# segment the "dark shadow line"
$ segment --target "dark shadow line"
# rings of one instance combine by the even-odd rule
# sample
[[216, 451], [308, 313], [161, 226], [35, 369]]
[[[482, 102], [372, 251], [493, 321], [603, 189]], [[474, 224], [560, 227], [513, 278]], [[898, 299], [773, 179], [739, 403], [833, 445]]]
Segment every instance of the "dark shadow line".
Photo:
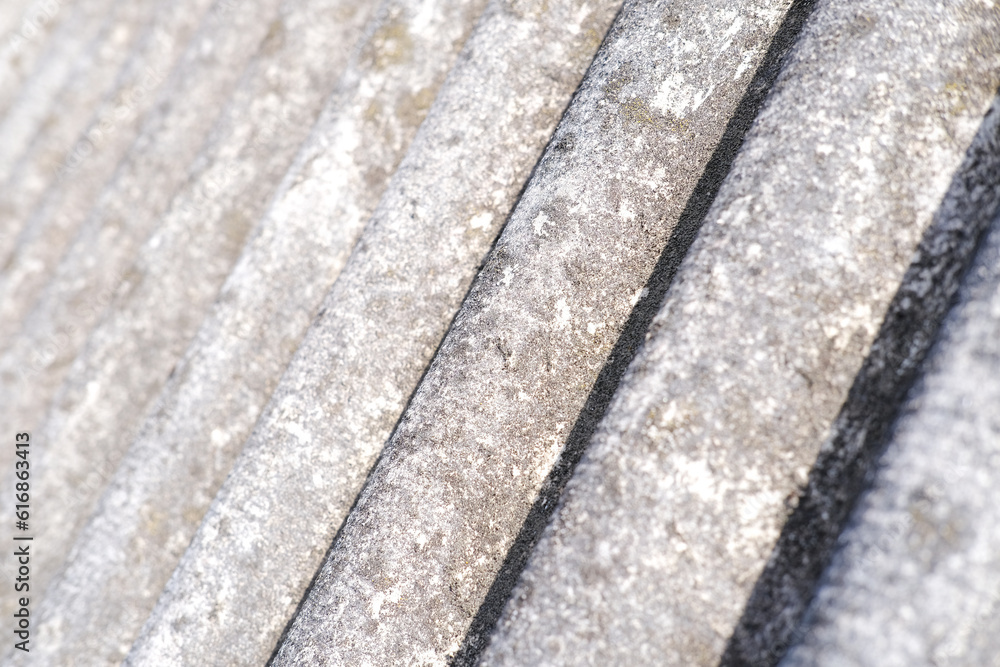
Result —
[[829, 444], [821, 449], [796, 508], [788, 518], [764, 570], [756, 584], [720, 662], [720, 667], [764, 667], [778, 664], [792, 645], [804, 637], [800, 624], [858, 498], [870, 483], [907, 394], [916, 380], [921, 365], [957, 295], [958, 288], [998, 208], [1000, 177], [1000, 126], [990, 116], [996, 111], [991, 107], [921, 242], [890, 305], [874, 342], [831, 429]]
[[[330, 555], [334, 550], [344, 527], [368, 485], [374, 472], [388, 452], [384, 446], [375, 461], [369, 469], [360, 490], [337, 530], [317, 570], [310, 581], [279, 637], [266, 664], [270, 667], [273, 663], [293, 624], [314, 587]], [[544, 157], [548, 154], [559, 127], [577, 97], [593, 63], [588, 67], [554, 127], [555, 129], [544, 146], [517, 194], [505, 220], [497, 232], [489, 248], [485, 253], [477, 269], [477, 277], [493, 254], [510, 220]], [[473, 291], [477, 282], [474, 278], [462, 299], [460, 307], [455, 310], [442, 336], [407, 400], [386, 441], [388, 443], [398, 428], [438, 354], [454, 325], [464, 305]], [[595, 59], [599, 56], [604, 45], [622, 11], [620, 7], [611, 23], [612, 27], [605, 36], [595, 54]], [[456, 59], [454, 67], [458, 65], [465, 53], [467, 46], [463, 46], [462, 52]], [[319, 319], [327, 312], [324, 306], [315, 319]], [[485, 13], [486, 9], [477, 21], [477, 27]], [[447, 81], [441, 87], [441, 91], [447, 85]]]
[[796, 0], [789, 9], [771, 42], [769, 48], [717, 144], [647, 282], [648, 295], [633, 310], [599, 375], [568, 437], [562, 453], [547, 477], [481, 606], [474, 617], [460, 647], [448, 664], [452, 667], [472, 667], [485, 648], [535, 545], [556, 507], [564, 487], [572, 476], [598, 423], [602, 419], [624, 373], [643, 341], [650, 324], [658, 311], [681, 262], [694, 240], [746, 136], [781, 68], [784, 58], [797, 39], [817, 0]]

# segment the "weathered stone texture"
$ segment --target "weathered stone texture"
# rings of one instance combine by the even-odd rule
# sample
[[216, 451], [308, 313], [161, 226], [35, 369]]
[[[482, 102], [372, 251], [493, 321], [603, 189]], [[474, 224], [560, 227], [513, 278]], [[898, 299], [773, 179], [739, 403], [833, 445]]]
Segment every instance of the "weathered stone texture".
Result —
[[[996, 0], [267, 0], [0, 0], [0, 424], [31, 433], [31, 653], [5, 646], [5, 664], [546, 665], [982, 665], [996, 663], [1000, 575], [996, 474], [1000, 387], [1000, 3]], [[16, 554], [0, 551], [0, 628], [10, 635]], [[14, 448], [0, 448], [0, 512], [14, 531]]]
[[[90, 36], [87, 31], [88, 15], [105, 10], [113, 4], [113, 0], [80, 0], [73, 2], [58, 0], [37, 0], [31, 4], [20, 8], [12, 5], [11, 10], [21, 10], [10, 29], [0, 34], [0, 127], [10, 127], [9, 112], [23, 111], [41, 98], [44, 106], [45, 92], [55, 93], [75, 63], [66, 60], [66, 56], [76, 56], [81, 49], [86, 54]], [[23, 222], [8, 202], [9, 192], [5, 188], [0, 193], [0, 258], [6, 258], [8, 248], [15, 242]], [[69, 27], [79, 14], [85, 20], [78, 36], [70, 37], [62, 47], [51, 43], [65, 39]], [[2, 136], [9, 136], [9, 143], [16, 146], [31, 137], [15, 136], [8, 130]], [[0, 161], [8, 162], [11, 156], [6, 145], [0, 149]], [[101, 27], [98, 23], [92, 26], [95, 32]]]
[[[896, 665], [981, 666], [995, 664], [1000, 648], [997, 638], [1000, 601], [1000, 504], [996, 474], [1000, 452], [1000, 337], [1000, 225], [996, 220], [959, 291], [959, 299], [942, 328], [941, 336], [923, 366], [922, 376], [906, 403], [870, 490], [859, 503], [850, 526], [841, 537], [841, 547], [826, 572], [803, 626], [796, 633], [801, 642], [781, 665]], [[1000, 153], [999, 110], [995, 105], [992, 122], [993, 154]], [[991, 189], [995, 189], [997, 170], [993, 173]]]
[[[153, 411], [76, 543], [74, 557], [46, 596], [41, 629], [62, 619], [74, 630], [62, 637], [62, 654], [80, 649], [82, 635], [119, 645], [134, 639], [203, 516], [351, 248], [483, 8], [483, 2], [424, 0], [385, 3], [292, 169], [263, 222], [259, 224], [183, 360], [179, 361]], [[73, 442], [71, 464], [84, 465], [80, 470], [62, 464], [46, 487], [65, 485], [74, 474], [89, 473], [92, 463], [125, 444], [138, 415], [121, 408], [125, 395], [103, 396], [97, 407], [73, 406], [73, 428], [51, 437], [54, 442]], [[146, 312], [137, 312], [134, 304], [120, 305], [135, 320], [158, 321], [136, 332], [115, 331], [107, 358], [119, 359], [123, 340], [135, 337], [146, 352], [141, 367], [155, 379], [165, 377], [171, 361], [160, 348], [177, 346], [162, 334], [179, 335], [183, 328], [164, 319], [162, 299], [143, 300]], [[241, 627], [205, 623], [202, 633], [186, 632], [182, 655], [170, 656], [169, 664], [247, 660]], [[335, 71], [331, 44], [320, 44], [301, 50], [309, 40], [290, 33], [288, 42], [302, 54], [326, 53], [326, 63], [313, 59], [313, 65]], [[155, 385], [138, 386], [114, 377], [107, 381], [128, 392], [132, 401], [149, 394]], [[343, 31], [351, 25], [334, 21], [317, 22], [316, 6], [303, 5], [301, 19]], [[279, 146], [272, 145], [247, 156], [260, 166], [275, 159]], [[80, 375], [88, 383], [121, 368], [105, 364]], [[87, 515], [68, 516], [63, 509], [61, 530], [69, 534]], [[190, 294], [193, 266], [184, 275], [185, 296]], [[284, 128], [279, 140], [293, 142], [297, 132]], [[258, 189], [257, 198], [270, 187], [266, 181], [244, 187]], [[242, 604], [235, 612], [252, 622]], [[268, 652], [277, 636], [262, 641]], [[346, 47], [348, 35], [333, 35]], [[212, 221], [202, 209], [201, 225]], [[272, 69], [289, 76], [288, 66]], [[60, 525], [50, 520], [48, 533]], [[49, 536], [49, 551], [58, 544]], [[109, 334], [103, 326], [94, 335]], [[261, 642], [259, 631], [249, 638]], [[159, 331], [155, 345], [148, 339]], [[73, 508], [72, 497], [62, 501]]]
[[[123, 21], [115, 27], [133, 34], [135, 25], [131, 22], [148, 14], [148, 0], [129, 3], [125, 0], [78, 0], [71, 5], [65, 22], [52, 34], [44, 57], [11, 104], [0, 115], [0, 136], [4, 137], [0, 150], [0, 181], [6, 180], [16, 160], [21, 156], [38, 129], [50, 114], [60, 112], [53, 106], [60, 93], [73, 77], [85, 76], [92, 67], [94, 56], [99, 57], [105, 30], [113, 23]], [[132, 34], [120, 35], [127, 40]], [[125, 17], [131, 14], [132, 21]]]
[[[24, 319], [19, 334], [4, 342], [0, 359], [0, 421], [36, 432], [54, 395], [90, 331], [117, 292], [127, 287], [127, 270], [177, 188], [188, 174], [188, 167], [243, 71], [273, 22], [278, 10], [278, 0], [259, 0], [254, 9], [226, 14], [227, 21], [212, 21], [196, 36], [163, 88], [154, 110], [145, 118], [142, 131], [101, 196], [48, 285]], [[0, 507], [13, 512], [12, 477], [0, 477]], [[12, 470], [12, 450], [5, 448], [0, 452], [0, 464]], [[97, 488], [78, 487], [84, 493], [95, 493], [104, 485], [102, 477]], [[13, 597], [2, 597], [2, 605], [13, 605]]]
[[[184, 643], [178, 620], [216, 608], [232, 625], [225, 634], [246, 654], [267, 656], [322, 559], [325, 550], [422, 373], [614, 15], [617, 3], [550, 2], [542, 3], [492, 2], [475, 30], [346, 265], [237, 462], [131, 654], [132, 664], [173, 660]], [[240, 573], [247, 568], [259, 573], [251, 582]]]
[[[858, 370], [920, 238], [933, 218], [997, 88], [999, 11], [980, 2], [919, 3], [872, 2], [820, 3], [755, 125], [650, 330], [648, 341], [631, 367], [515, 591], [482, 664], [717, 664], [787, 516], [785, 500], [793, 501]], [[771, 664], [775, 655], [744, 655], [745, 664]]]
[[12, 0], [8, 3], [13, 11], [18, 13], [10, 28], [4, 31], [3, 40], [0, 44], [0, 117], [4, 116], [8, 110], [22, 94], [36, 72], [43, 71], [43, 65], [56, 50], [51, 43], [61, 38], [71, 29], [65, 27], [70, 24], [78, 12], [88, 12], [90, 7], [108, 7], [108, 0], [35, 0], [29, 3], [18, 0]]
[[[156, 105], [160, 91], [168, 99], [182, 99], [186, 77], [168, 75], [189, 43], [212, 0], [180, 0], [160, 5], [156, 23], [151, 26], [117, 78], [114, 88], [103, 100], [81, 133], [74, 136], [52, 136], [41, 142], [38, 159], [22, 166], [15, 179], [9, 182], [0, 200], [21, 233], [0, 243], [0, 288], [6, 297], [0, 304], [0, 340], [8, 342], [18, 329], [55, 271], [57, 264], [76, 237], [102, 190], [136, 138], [147, 113]], [[211, 41], [211, 34], [225, 18], [217, 3], [207, 18], [216, 25], [202, 28], [202, 38]], [[45, 363], [34, 355], [27, 358], [37, 369]], [[75, 122], [60, 123], [56, 132], [68, 131]], [[91, 318], [97, 317], [95, 312], [85, 312]], [[218, 0], [225, 5], [233, 0]]]
[[694, 230], [677, 226], [744, 96], [790, 3], [761, 1], [737, 8], [725, 3], [627, 3], [589, 72], [435, 358], [357, 500], [277, 656], [276, 665], [311, 664], [320, 660], [349, 664], [445, 664], [467, 643], [466, 660], [480, 639], [466, 636], [493, 586], [511, 549], [531, 547], [514, 543], [564, 447], [592, 428], [615, 385], [614, 376], [595, 386], [603, 368], [626, 362], [632, 351], [617, 342], [633, 312], [655, 310], [658, 301], [649, 294], [651, 272], [664, 254], [676, 262]]
[[[23, 143], [24, 151], [15, 155], [13, 146], [5, 146], [0, 167], [0, 181], [6, 181], [0, 193], [0, 210], [11, 219], [14, 233], [20, 234], [27, 225], [38, 199], [59, 175], [75, 143], [86, 129], [103, 103], [110, 99], [132, 111], [132, 96], [124, 97], [131, 91], [121, 90], [122, 74], [129, 62], [143, 57], [142, 46], [158, 31], [176, 32], [168, 20], [177, 13], [172, 7], [149, 0], [117, 3], [103, 25], [94, 47], [81, 58], [66, 84], [42, 116], [33, 117], [34, 127], [19, 131], [17, 139]], [[10, 271], [9, 253], [15, 243], [11, 239], [0, 241], [0, 262], [4, 274]], [[200, 4], [181, 3], [186, 13], [200, 14], [208, 4], [208, 0], [201, 0]]]
[[[227, 22], [209, 22], [205, 33], [197, 35], [161, 93], [154, 112], [146, 117], [143, 129], [109, 184], [105, 187], [54, 276], [23, 319], [20, 332], [4, 342], [6, 351], [0, 362], [0, 402], [7, 420], [34, 427], [88, 334], [116, 290], [122, 289], [126, 271], [180, 184], [189, 175], [189, 167], [245, 67], [273, 23], [279, 0], [261, 0], [253, 11], [233, 12]], [[22, 381], [31, 391], [19, 391]]]
[[[178, 193], [128, 273], [128, 286], [116, 297], [71, 368], [37, 437], [46, 447], [36, 453], [35, 510], [42, 518], [35, 535], [45, 546], [33, 560], [33, 583], [43, 592], [98, 499], [110, 472], [116, 468], [141, 420], [190, 341], [239, 254], [249, 230], [259, 218], [343, 70], [375, 5], [340, 0], [310, 0], [285, 4], [195, 162], [190, 179]], [[89, 606], [81, 616], [57, 600], [43, 608], [38, 628], [41, 638], [36, 654], [61, 664], [79, 654], [95, 659], [120, 660], [145, 617], [141, 605], [122, 605], [118, 596], [109, 596], [106, 606]], [[199, 499], [188, 496], [183, 512], [192, 517]], [[71, 599], [90, 578], [70, 583]], [[200, 499], [203, 508], [211, 497]], [[118, 558], [129, 555], [112, 551]]]

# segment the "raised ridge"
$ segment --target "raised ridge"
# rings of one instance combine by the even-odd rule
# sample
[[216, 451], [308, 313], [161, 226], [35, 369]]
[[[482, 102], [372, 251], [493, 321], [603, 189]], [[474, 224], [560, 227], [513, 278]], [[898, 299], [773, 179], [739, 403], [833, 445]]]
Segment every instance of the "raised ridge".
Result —
[[[997, 442], [996, 297], [1000, 163], [1000, 8], [994, 0], [381, 0], [178, 0], [13, 0], [0, 8], [0, 41], [36, 21], [33, 36], [0, 54], [0, 420], [10, 441], [0, 456], [0, 512], [31, 565], [0, 549], [4, 664], [547, 665], [984, 665], [995, 659]], [[28, 455], [11, 440], [30, 431]], [[31, 591], [13, 589], [28, 568]]]

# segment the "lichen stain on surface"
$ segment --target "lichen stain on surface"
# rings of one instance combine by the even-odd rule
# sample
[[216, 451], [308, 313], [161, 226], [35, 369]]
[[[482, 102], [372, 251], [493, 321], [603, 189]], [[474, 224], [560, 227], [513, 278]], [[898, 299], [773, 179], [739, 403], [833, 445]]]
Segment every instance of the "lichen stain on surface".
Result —
[[363, 113], [363, 118], [365, 122], [376, 122], [383, 115], [382, 106], [378, 100], [372, 100]]
[[706, 90], [703, 85], [693, 85], [680, 73], [674, 72], [662, 81], [652, 102], [653, 106], [664, 113], [669, 113], [678, 118], [683, 118], [698, 109], [711, 92], [711, 88]]
[[132, 542], [148, 539], [158, 544], [164, 543], [168, 536], [166, 519], [166, 515], [152, 507], [148, 505], [143, 507], [141, 512], [142, 524], [141, 530], [133, 536]]
[[544, 15], [549, 13], [550, 9], [548, 0], [510, 0], [507, 4], [509, 11], [515, 15], [523, 19], [539, 19]]
[[953, 81], [944, 85], [943, 94], [947, 101], [946, 103], [949, 109], [949, 114], [955, 116], [959, 115], [967, 110], [966, 97], [967, 99], [967, 87], [965, 83], [960, 81], [957, 82]]
[[126, 272], [121, 282], [116, 289], [117, 294], [119, 298], [126, 299], [132, 294], [138, 290], [145, 280], [146, 273], [136, 266], [132, 266]]
[[[618, 117], [627, 125], [650, 125], [661, 130], [681, 134], [690, 133], [690, 124], [688, 120], [679, 116], [668, 108], [654, 108], [659, 106], [655, 100], [652, 107], [647, 100], [639, 96], [630, 96], [623, 90], [636, 79], [631, 71], [632, 67], [627, 62], [612, 75], [602, 89], [604, 101], [618, 106]], [[695, 108], [704, 101], [702, 96]]]
[[189, 505], [183, 510], [182, 515], [183, 520], [188, 523], [195, 523], [199, 522], [207, 511], [207, 507], [203, 507], [200, 505]]
[[580, 39], [577, 48], [577, 52], [585, 54], [589, 54], [596, 53], [604, 37], [594, 28], [589, 27], [583, 29], [580, 34]]
[[576, 36], [569, 48], [574, 56], [592, 60], [603, 40], [605, 31], [609, 22], [605, 9], [600, 7], [596, 10], [584, 3], [574, 15], [575, 24], [567, 26], [567, 30]]
[[223, 221], [222, 228], [225, 235], [226, 246], [231, 252], [236, 253], [241, 249], [252, 226], [252, 218], [241, 211], [236, 209], [228, 211]]
[[382, 70], [390, 66], [407, 62], [412, 59], [414, 46], [406, 21], [398, 16], [394, 16], [381, 25], [375, 32], [370, 40], [364, 47], [364, 58], [373, 60], [375, 69]]
[[435, 90], [430, 87], [423, 87], [415, 92], [409, 93], [401, 98], [396, 109], [396, 116], [405, 127], [417, 127], [427, 115], [436, 95]]
[[626, 101], [620, 103], [621, 115], [626, 121], [635, 123], [644, 124], [656, 123], [657, 121], [647, 102], [641, 98], [637, 97], [633, 97]]
[[281, 19], [277, 19], [270, 24], [267, 34], [261, 44], [261, 52], [266, 55], [270, 56], [276, 53], [284, 47], [286, 35], [286, 27], [284, 23]]

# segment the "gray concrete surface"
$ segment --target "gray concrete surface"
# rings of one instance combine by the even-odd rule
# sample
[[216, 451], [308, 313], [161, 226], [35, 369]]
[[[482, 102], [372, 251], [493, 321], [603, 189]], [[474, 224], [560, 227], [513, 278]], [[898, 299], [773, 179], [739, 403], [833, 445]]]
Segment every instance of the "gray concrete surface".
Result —
[[[114, 469], [124, 454], [133, 433], [193, 337], [238, 256], [251, 229], [257, 222], [343, 71], [376, 5], [342, 0], [309, 0], [285, 3], [258, 55], [251, 62], [196, 160], [189, 180], [182, 186], [128, 273], [129, 286], [119, 293], [77, 357], [35, 437], [46, 445], [35, 454], [35, 510], [42, 518], [34, 534], [42, 548], [32, 562], [35, 590], [45, 590], [100, 496], [108, 477], [99, 467]], [[83, 617], [54, 605], [39, 623], [40, 655], [54, 663], [66, 664], [79, 655], [97, 661], [119, 662], [145, 617], [140, 606], [123, 605], [113, 597], [105, 608], [89, 608]]]
[[[154, 390], [153, 381], [171, 375], [147, 424], [141, 430], [94, 515], [63, 510], [48, 519], [45, 535], [57, 532], [72, 536], [86, 519], [88, 524], [74, 546], [76, 556], [47, 594], [40, 614], [41, 632], [60, 623], [67, 628], [55, 651], [42, 651], [50, 658], [84, 651], [90, 655], [108, 654], [106, 647], [131, 644], [184, 551], [331, 284], [373, 209], [483, 8], [484, 2], [426, 0], [385, 3], [366, 31], [366, 37], [266, 215], [253, 234], [191, 346], [174, 371], [166, 351], [175, 347], [184, 327], [163, 317], [167, 301], [159, 297], [121, 306], [122, 313], [146, 326], [136, 331], [101, 326], [94, 332], [112, 344], [103, 358], [116, 360], [81, 373], [81, 383], [99, 378], [119, 391], [92, 404], [76, 404], [65, 419], [74, 426], [50, 437], [59, 465], [51, 465], [44, 489], [60, 494], [67, 509], [81, 502], [71, 491], [73, 477], [114, 472], [117, 462], [109, 453], [121, 451], [141, 422], [142, 409], [123, 409]], [[194, 633], [187, 633], [186, 654], [212, 664], [236, 657], [231, 637], [214, 627], [205, 627], [208, 642], [196, 643]], [[121, 358], [122, 339], [143, 351], [143, 370], [160, 369], [140, 385], [117, 376], [136, 361]], [[325, 69], [333, 72], [331, 47], [290, 34], [288, 44], [319, 68], [325, 64], [314, 54], [327, 52]], [[185, 296], [184, 317], [190, 317], [191, 268], [185, 272], [183, 288], [161, 277], [152, 280]], [[320, 21], [315, 7], [301, 6], [310, 24], [348, 29], [344, 22]], [[246, 156], [260, 167], [280, 152], [274, 144]], [[267, 180], [242, 187], [264, 193], [269, 187]], [[297, 131], [282, 130], [281, 142], [291, 142]], [[160, 269], [179, 266], [175, 259], [167, 256]], [[50, 552], [58, 545], [51, 537], [45, 541]], [[291, 67], [273, 68], [287, 78]], [[347, 35], [332, 35], [347, 46]], [[212, 220], [203, 212], [200, 225]]]
[[[20, 0], [11, 0], [9, 4], [16, 13], [20, 7], [21, 14], [4, 34], [0, 47], [0, 117], [4, 116], [14, 102], [22, 93], [28, 81], [53, 48], [50, 41], [51, 36], [65, 34], [67, 20], [72, 20], [74, 13], [87, 4], [90, 0], [35, 0], [27, 4]], [[105, 0], [95, 0], [95, 4], [105, 3]]]
[[[996, 475], [1000, 453], [1000, 288], [1000, 223], [996, 219], [960, 289], [958, 301], [945, 322], [938, 340], [922, 367], [920, 379], [905, 404], [886, 451], [879, 462], [873, 486], [861, 499], [804, 622], [795, 635], [801, 641], [781, 664], [785, 667], [801, 665], [970, 666], [983, 667], [1000, 664], [998, 605], [1000, 601], [1000, 500]], [[996, 106], [992, 126], [994, 152], [1000, 152]], [[991, 181], [996, 184], [1000, 169], [995, 168]]]
[[[189, 57], [188, 76], [169, 76], [204, 17], [213, 23], [201, 29], [202, 39], [210, 42], [214, 31], [227, 29], [222, 23], [225, 19], [217, 10], [205, 15], [213, 0], [181, 0], [160, 6], [158, 19], [131, 55], [114, 87], [87, 121], [84, 131], [61, 144], [62, 137], [52, 137], [42, 143], [37, 160], [23, 166], [16, 179], [9, 182], [0, 201], [20, 233], [0, 242], [0, 289], [6, 296], [0, 304], [0, 339], [6, 345], [22, 323], [69, 246], [74, 240], [103, 189], [139, 134], [147, 114], [154, 108], [161, 93], [164, 99], [183, 99], [184, 86], [197, 66]], [[29, 357], [29, 364], [44, 365], [42, 361]], [[220, 0], [214, 7], [224, 6], [231, 0]], [[74, 123], [70, 121], [59, 126], [65, 128]]]
[[[142, 2], [122, 2], [116, 3], [95, 40], [95, 46], [79, 59], [66, 84], [43, 113], [26, 119], [23, 128], [5, 135], [9, 138], [0, 157], [0, 182], [4, 183], [0, 195], [0, 210], [11, 219], [8, 240], [0, 242], [0, 266], [7, 266], [12, 243], [20, 233], [40, 195], [58, 173], [59, 167], [103, 100], [116, 91], [120, 72], [127, 62], [138, 55], [137, 50], [151, 30], [162, 27], [162, 15], [169, 14], [169, 9], [150, 0]], [[23, 149], [17, 153], [16, 143]]]
[[[0, 146], [0, 164], [32, 142], [0, 189], [0, 424], [32, 432], [32, 652], [19, 663], [139, 664], [450, 664], [709, 664], [736, 667], [797, 664], [983, 665], [996, 662], [997, 571], [993, 491], [996, 295], [1000, 230], [980, 245], [1000, 203], [1000, 7], [994, 0], [710, 0], [630, 0], [587, 76], [582, 75], [616, 11], [617, 0], [492, 0], [467, 44], [462, 41], [485, 0], [387, 0], [388, 17], [365, 28], [367, 45], [300, 40], [273, 0], [159, 3], [117, 50], [113, 15], [100, 16], [103, 32], [70, 59], [54, 41], [89, 0], [12, 0], [0, 3], [0, 107], [1, 125], [33, 127]], [[324, 104], [337, 72], [326, 68], [311, 81], [279, 86], [307, 53], [312, 67], [355, 45], [353, 64]], [[12, 549], [0, 553], [0, 630], [16, 625]], [[13, 513], [12, 447], [0, 449], [0, 515]], [[33, 3], [37, 23], [15, 54], [6, 39]], [[303, 34], [346, 27], [313, 15]], [[101, 0], [122, 18], [145, 4]], [[295, 118], [273, 113], [285, 105], [310, 111]]]
[[12, 34], [20, 28], [20, 24], [24, 18], [24, 14], [31, 6], [34, 0], [10, 0], [0, 7], [0, 36], [9, 42]]
[[112, 30], [120, 33], [114, 37], [129, 40], [135, 31], [134, 18], [130, 19], [127, 15], [145, 16], [148, 5], [144, 2], [127, 3], [127, 0], [77, 0], [68, 9], [68, 15], [51, 36], [44, 56], [17, 96], [0, 116], [0, 135], [5, 138], [0, 150], [0, 181], [6, 180], [14, 163], [21, 155], [48, 115], [61, 112], [53, 106], [61, 91], [75, 77], [85, 76], [93, 65], [94, 53], [102, 48], [102, 33], [114, 23]]
[[[617, 3], [550, 2], [542, 3], [493, 2], [478, 24], [323, 307], [163, 595], [129, 657], [129, 664], [172, 664], [208, 645], [264, 662], [323, 558], [323, 553], [399, 415], [598, 46], [617, 9]], [[194, 631], [183, 620], [212, 612], [220, 622]]]
[[[2, 327], [11, 319], [21, 325], [20, 333], [10, 333], [0, 342], [7, 351], [0, 365], [0, 390], [7, 391], [11, 382], [30, 375], [32, 391], [21, 395], [32, 400], [31, 415], [43, 410], [60, 378], [59, 370], [72, 361], [89, 330], [108, 302], [108, 295], [119, 288], [126, 270], [179, 186], [187, 178], [194, 159], [248, 63], [268, 33], [277, 14], [278, 0], [263, 0], [255, 12], [233, 12], [223, 19], [206, 22], [164, 84], [152, 110], [143, 120], [141, 131], [112, 177], [86, 212], [87, 217], [44, 293], [21, 305], [19, 316], [5, 318]], [[64, 338], [54, 346], [48, 341]], [[46, 344], [55, 349], [45, 353]]]
[[625, 6], [416, 392], [344, 523], [276, 657], [275, 664], [463, 664], [474, 659], [490, 626], [480, 621], [498, 612], [517, 572], [508, 566], [531, 548], [538, 499], [554, 500], [565, 458], [578, 450], [597, 422], [662, 295], [667, 279], [695, 233], [713, 188], [725, 173], [724, 154], [734, 151], [742, 137], [729, 132], [732, 118], [752, 119], [768, 79], [753, 81], [790, 2], [754, 2], [735, 7], [728, 3], [633, 2]]
[[[52, 399], [92, 328], [117, 293], [127, 288], [128, 269], [179, 185], [187, 178], [189, 166], [252, 56], [262, 47], [267, 49], [266, 34], [274, 27], [279, 5], [278, 0], [260, 0], [253, 11], [230, 12], [204, 24], [163, 86], [153, 111], [145, 117], [142, 130], [88, 217], [54, 275], [22, 321], [20, 332], [0, 345], [0, 422], [36, 432]], [[9, 508], [15, 502], [9, 490], [14, 479], [6, 476], [0, 479], [0, 507]], [[2, 449], [0, 463], [12, 470], [12, 450]], [[13, 605], [13, 598], [3, 597], [0, 604]]]
[[762, 576], [758, 580], [727, 653], [735, 661], [752, 659], [761, 654], [777, 660], [794, 638], [793, 632], [858, 498], [872, 472], [903, 401], [958, 289], [958, 282], [999, 202], [995, 184], [1000, 181], [1000, 140], [996, 99], [986, 116], [931, 225], [922, 238], [900, 286], [888, 308], [878, 334], [817, 457], [807, 483], [790, 505], [794, 505]]
[[[920, 3], [820, 2], [741, 151], [637, 356], [564, 494], [560, 506], [528, 564], [480, 664], [604, 664], [767, 665], [777, 661], [767, 637], [737, 637], [723, 659], [747, 601], [872, 342], [918, 244], [936, 214], [944, 217], [970, 194], [995, 207], [995, 188], [959, 176], [979, 168], [978, 153], [962, 162], [997, 88], [997, 8], [974, 2]], [[800, 602], [779, 589], [773, 616], [754, 620], [775, 633]], [[915, 285], [924, 291], [939, 276], [928, 270]]]
[[223, 21], [205, 23], [206, 31], [197, 35], [162, 89], [154, 111], [146, 117], [140, 135], [95, 204], [53, 276], [37, 299], [25, 303], [27, 314], [13, 319], [21, 324], [19, 331], [1, 342], [4, 352], [0, 360], [0, 406], [3, 422], [21, 424], [28, 430], [38, 426], [50, 401], [91, 330], [116, 292], [127, 288], [127, 271], [178, 187], [187, 178], [193, 160], [251, 58], [271, 28], [276, 35], [278, 0], [263, 0], [255, 12], [234, 12]]

